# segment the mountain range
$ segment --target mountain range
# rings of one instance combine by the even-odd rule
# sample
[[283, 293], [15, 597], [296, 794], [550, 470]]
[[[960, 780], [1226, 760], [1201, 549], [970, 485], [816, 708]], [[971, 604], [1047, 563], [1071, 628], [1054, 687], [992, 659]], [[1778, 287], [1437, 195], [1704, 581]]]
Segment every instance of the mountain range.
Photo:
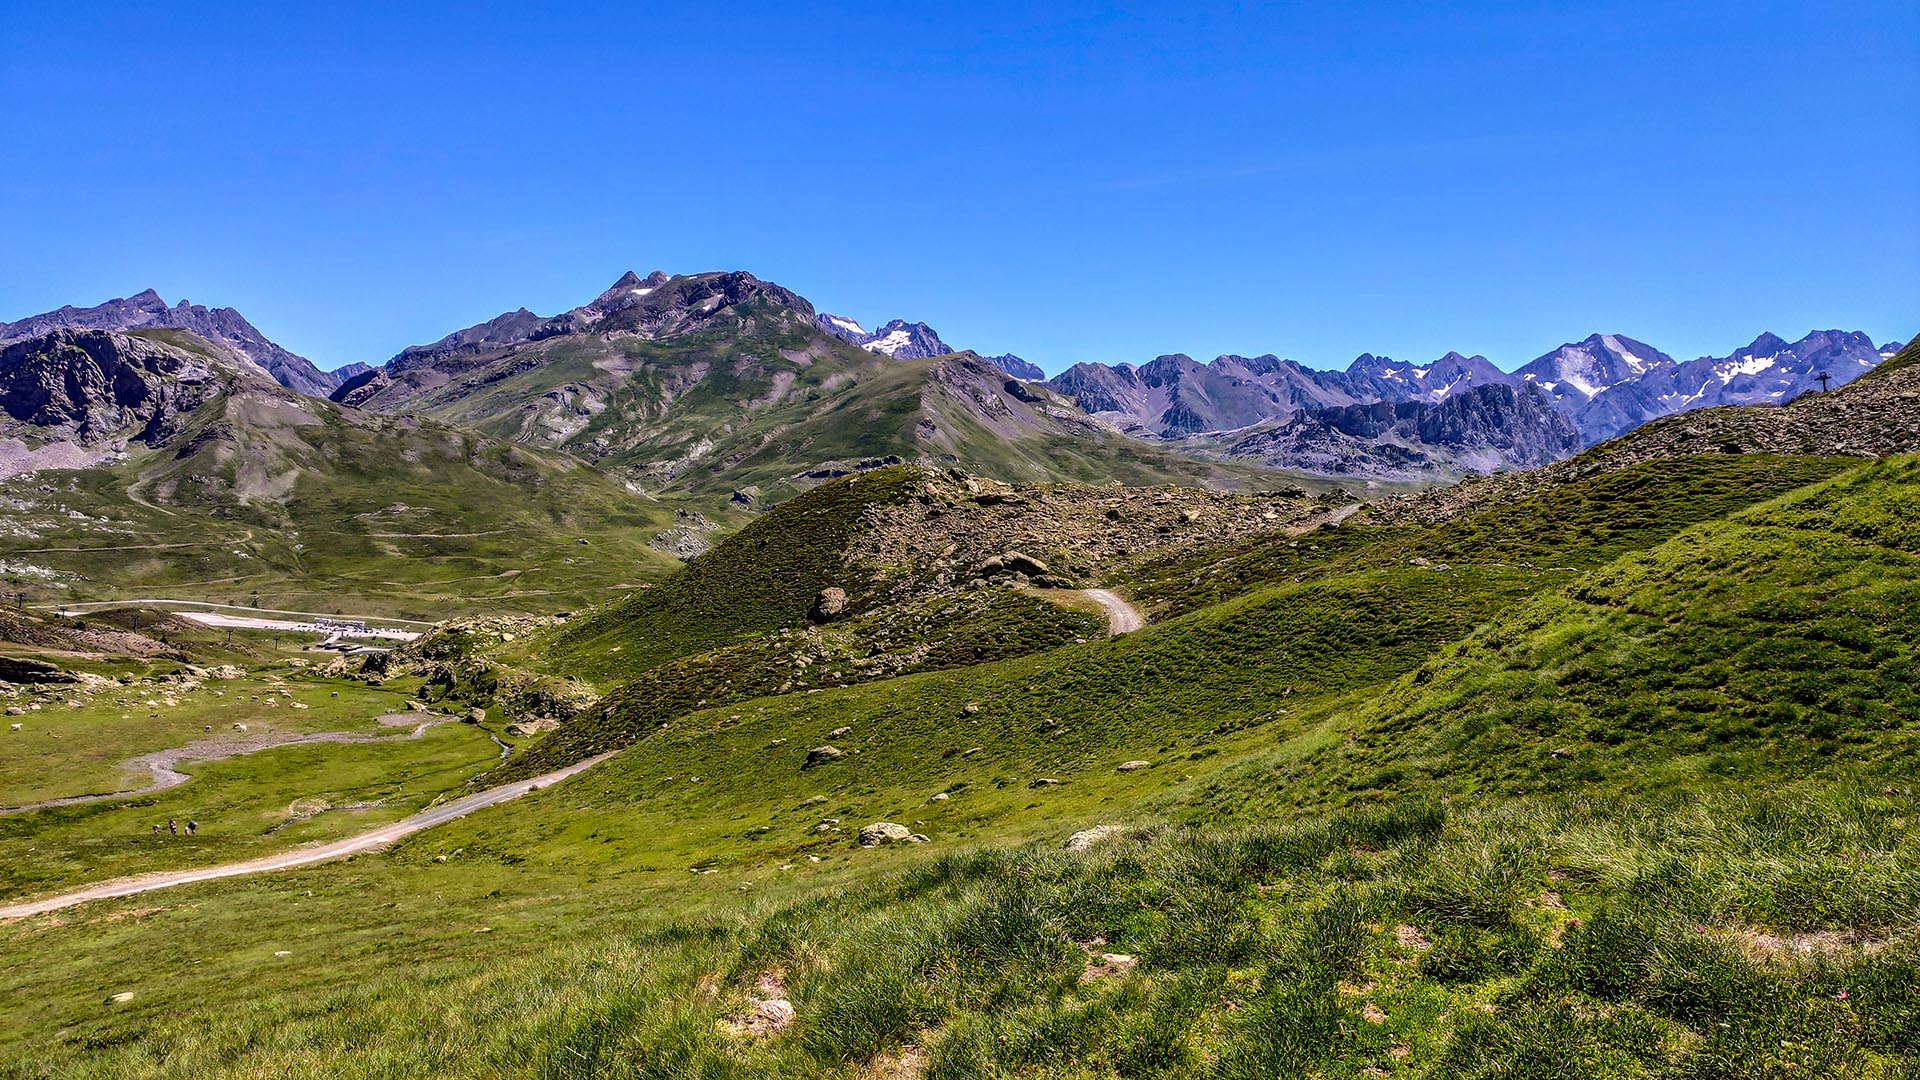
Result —
[[[1541, 465], [1665, 415], [1714, 405], [1781, 403], [1813, 389], [1843, 385], [1894, 352], [1857, 332], [1817, 330], [1792, 343], [1768, 332], [1728, 354], [1682, 362], [1631, 337], [1599, 333], [1565, 344], [1507, 373], [1482, 356], [1451, 352], [1425, 365], [1364, 353], [1343, 370], [1318, 370], [1275, 355], [1224, 355], [1206, 363], [1175, 353], [1139, 365], [1079, 363], [1053, 377], [1016, 355], [985, 356], [951, 347], [926, 323], [895, 319], [870, 332], [853, 318], [818, 311], [803, 295], [743, 271], [676, 275], [657, 270], [644, 278], [629, 271], [588, 303], [548, 317], [522, 307], [399, 352], [381, 365], [353, 364], [329, 373], [271, 341], [234, 309], [167, 303], [153, 290], [87, 308], [66, 307], [0, 326], [0, 343], [36, 340], [59, 329], [188, 331], [231, 362], [299, 392], [374, 412], [425, 416], [505, 441], [565, 451], [654, 491], [761, 506], [839, 472], [893, 459], [956, 463], [1021, 479], [1222, 477], [1222, 468], [1288, 470], [1332, 476], [1414, 480]], [[35, 461], [68, 460], [42, 446]]]
[[1301, 411], [1389, 402], [1439, 403], [1455, 394], [1490, 385], [1538, 388], [1574, 424], [1581, 446], [1594, 444], [1660, 416], [1713, 405], [1777, 403], [1821, 386], [1820, 374], [1829, 376], [1828, 386], [1841, 386], [1897, 351], [1897, 343], [1876, 347], [1864, 333], [1817, 329], [1792, 344], [1769, 332], [1727, 355], [1680, 362], [1654, 348], [1618, 334], [1598, 334], [1558, 347], [1508, 374], [1483, 357], [1452, 352], [1425, 366], [1363, 353], [1344, 371], [1317, 370], [1270, 355], [1251, 358], [1226, 354], [1205, 365], [1183, 354], [1164, 355], [1144, 365], [1079, 363], [1047, 382], [1050, 387], [1075, 399], [1088, 412], [1145, 435], [1178, 438], [1202, 432], [1230, 431], [1288, 418]]

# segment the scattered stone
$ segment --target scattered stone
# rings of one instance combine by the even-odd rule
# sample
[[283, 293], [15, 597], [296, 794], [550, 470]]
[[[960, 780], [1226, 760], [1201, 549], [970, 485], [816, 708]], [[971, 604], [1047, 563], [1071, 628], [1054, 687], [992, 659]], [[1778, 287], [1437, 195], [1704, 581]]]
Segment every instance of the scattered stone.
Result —
[[[24, 725], [21, 723], [13, 723], [9, 725], [11, 731], [21, 731]], [[17, 714], [10, 713], [10, 715], [19, 715]]]
[[966, 716], [974, 716], [981, 712], [982, 706], [977, 702], [969, 702], [961, 709], [961, 715]]
[[234, 665], [221, 665], [208, 670], [205, 677], [217, 680], [229, 681], [243, 678], [245, 674], [244, 670]]
[[826, 762], [838, 759], [844, 756], [844, 752], [830, 745], [824, 745], [810, 749], [807, 753], [803, 768], [810, 768]]
[[1030, 781], [1029, 788], [1038, 788], [1056, 786], [1060, 785], [1061, 781], [1056, 778], [1046, 777], [1042, 777]]
[[248, 725], [241, 723], [234, 723], [231, 728], [236, 731], [243, 732], [249, 730]]
[[866, 848], [902, 842], [921, 843], [927, 842], [927, 837], [913, 833], [905, 826], [890, 822], [876, 822], [860, 828], [858, 835], [859, 843]]
[[1120, 835], [1126, 831], [1124, 827], [1110, 824], [1102, 824], [1073, 834], [1065, 841], [1064, 848], [1069, 851], [1081, 852], [1089, 850], [1095, 845], [1112, 837]]
[[1129, 772], [1150, 767], [1152, 762], [1144, 760], [1131, 760], [1122, 763], [1117, 767], [1118, 771]]
[[947, 801], [951, 798], [947, 792], [939, 792], [930, 797], [930, 802], [940, 802]]
[[114, 1004], [118, 1004], [125, 1003], [132, 1000], [135, 996], [134, 992], [129, 991], [114, 994], [107, 999], [107, 1003]]
[[429, 711], [429, 707], [426, 703], [412, 699], [408, 699], [405, 703], [406, 710], [414, 712], [425, 712]]
[[852, 730], [850, 726], [842, 726], [829, 732], [829, 738], [839, 738], [844, 736], [850, 734]]
[[821, 804], [827, 802], [827, 797], [823, 795], [817, 795], [806, 798], [797, 804], [800, 807], [804, 807]]
[[1127, 954], [1107, 953], [1091, 953], [1079, 980], [1083, 985], [1110, 975], [1124, 975], [1132, 970], [1137, 964], [1137, 957]]
[[477, 706], [473, 706], [468, 709], [464, 715], [463, 722], [470, 724], [478, 724], [482, 722], [486, 719], [487, 714], [484, 708]]
[[5, 715], [14, 716], [25, 715], [27, 711], [24, 707], [16, 705], [10, 705], [5, 708]]

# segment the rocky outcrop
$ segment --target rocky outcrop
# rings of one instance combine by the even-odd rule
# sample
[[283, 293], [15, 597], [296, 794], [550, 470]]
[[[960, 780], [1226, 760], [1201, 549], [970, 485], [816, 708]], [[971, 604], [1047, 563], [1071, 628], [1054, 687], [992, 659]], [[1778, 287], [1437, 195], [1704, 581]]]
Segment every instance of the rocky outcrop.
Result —
[[50, 684], [79, 682], [78, 677], [49, 662], [30, 658], [0, 656], [0, 682], [26, 684]]
[[66, 439], [85, 445], [122, 438], [157, 445], [178, 432], [189, 414], [221, 391], [235, 376], [211, 360], [135, 336], [104, 330], [58, 330], [0, 348], [0, 410], [26, 433], [41, 439]]

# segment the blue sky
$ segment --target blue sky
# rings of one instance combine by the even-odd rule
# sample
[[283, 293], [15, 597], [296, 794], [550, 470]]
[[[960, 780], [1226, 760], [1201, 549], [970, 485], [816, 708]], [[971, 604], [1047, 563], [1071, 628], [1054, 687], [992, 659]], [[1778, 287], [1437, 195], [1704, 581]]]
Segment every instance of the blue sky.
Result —
[[625, 270], [748, 269], [870, 325], [893, 316], [928, 320], [955, 346], [1022, 354], [1054, 372], [1078, 360], [1143, 361], [1161, 353], [1277, 352], [1318, 367], [1343, 366], [1362, 350], [1425, 361], [1449, 349], [1484, 353], [1505, 368], [1593, 331], [1625, 332], [1681, 357], [1727, 352], [1762, 330], [1864, 329], [1881, 341], [1920, 329], [1920, 6], [1903, 3], [1047, 5], [619, 5], [560, 14], [495, 5], [77, 5], [0, 0], [0, 319], [157, 288], [168, 298], [238, 307], [270, 337], [326, 366], [371, 361], [522, 304], [546, 315], [588, 300]]

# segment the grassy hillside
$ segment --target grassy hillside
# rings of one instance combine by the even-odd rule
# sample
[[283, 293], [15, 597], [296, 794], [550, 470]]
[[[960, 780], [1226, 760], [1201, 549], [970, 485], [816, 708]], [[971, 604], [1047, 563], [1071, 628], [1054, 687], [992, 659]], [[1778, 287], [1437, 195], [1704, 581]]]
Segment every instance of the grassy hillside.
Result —
[[659, 663], [803, 621], [818, 592], [831, 585], [847, 589], [857, 612], [864, 605], [867, 582], [849, 579], [846, 554], [851, 536], [861, 527], [867, 507], [888, 505], [907, 497], [920, 475], [912, 469], [891, 469], [825, 484], [775, 509], [656, 586], [576, 619], [549, 640], [530, 647], [545, 654], [544, 666], [590, 678], [622, 675], [629, 678]]
[[1752, 454], [1685, 457], [1646, 462], [1541, 488], [1509, 501], [1493, 501], [1468, 513], [1423, 526], [1391, 519], [1376, 525], [1369, 514], [1307, 537], [1263, 537], [1236, 547], [1150, 561], [1125, 576], [1124, 583], [1143, 601], [1178, 613], [1243, 592], [1264, 582], [1326, 575], [1367, 567], [1498, 563], [1556, 574], [1588, 569], [1624, 554], [1650, 547], [1685, 529], [1858, 466], [1856, 458]]
[[426, 422], [361, 414], [275, 389], [226, 396], [200, 407], [180, 434], [159, 448], [132, 445], [120, 460], [93, 469], [39, 472], [0, 481], [0, 497], [14, 510], [13, 526], [0, 535], [0, 565], [8, 586], [41, 600], [171, 597], [317, 612], [343, 611], [430, 619], [477, 610], [556, 609], [604, 598], [608, 589], [641, 584], [678, 565], [648, 542], [672, 521], [672, 509], [635, 495], [602, 474], [565, 455], [507, 444]]
[[[874, 460], [950, 464], [1003, 479], [1253, 484], [1288, 475], [1255, 464], [1222, 465], [1188, 458], [1090, 422], [1070, 401], [1031, 389], [1009, 388], [1005, 374], [972, 354], [899, 361], [858, 347], [818, 330], [804, 301], [770, 284], [734, 275], [694, 275], [665, 282], [646, 298], [610, 294], [604, 302], [635, 305], [531, 340], [430, 358], [400, 357], [383, 387], [363, 401], [373, 411], [422, 414], [507, 441], [566, 450], [666, 497], [687, 498], [709, 507], [725, 506], [736, 490], [751, 495], [761, 507], [789, 498], [830, 474]], [[700, 294], [732, 280], [726, 303], [711, 295], [690, 309], [653, 310], [650, 305], [684, 287]]]
[[[20, 1075], [1084, 1076], [1905, 1077], [1920, 1066], [1912, 732], [1920, 628], [1920, 457], [1849, 463], [1759, 456], [1683, 460], [1424, 525], [1342, 526], [1241, 549], [1214, 582], [1199, 559], [1141, 576], [1165, 598], [1167, 616], [1135, 634], [894, 679], [682, 709], [671, 683], [643, 684], [525, 750], [527, 763], [631, 744], [585, 776], [347, 864], [161, 895], [146, 915], [8, 925], [0, 941], [37, 961], [0, 976], [0, 1000], [21, 1003], [7, 1039]], [[809, 522], [813, 538], [710, 575], [748, 601], [743, 617], [692, 591], [636, 610], [623, 626], [652, 671], [791, 619], [853, 527], [843, 517]], [[795, 1006], [792, 1027], [760, 1040], [730, 1033], [724, 1021], [776, 991]], [[885, 819], [927, 835], [929, 843], [863, 850], [853, 831]], [[1059, 850], [1069, 831], [1099, 822], [1138, 826], [1083, 853]], [[650, 618], [665, 636], [704, 635], [682, 650], [631, 630]], [[860, 514], [861, 484], [819, 494]], [[809, 768], [805, 751], [825, 742], [844, 756]]]
[[1892, 357], [1884, 361], [1867, 375], [1871, 376], [1877, 373], [1882, 377], [1920, 364], [1920, 336], [1917, 336]]

